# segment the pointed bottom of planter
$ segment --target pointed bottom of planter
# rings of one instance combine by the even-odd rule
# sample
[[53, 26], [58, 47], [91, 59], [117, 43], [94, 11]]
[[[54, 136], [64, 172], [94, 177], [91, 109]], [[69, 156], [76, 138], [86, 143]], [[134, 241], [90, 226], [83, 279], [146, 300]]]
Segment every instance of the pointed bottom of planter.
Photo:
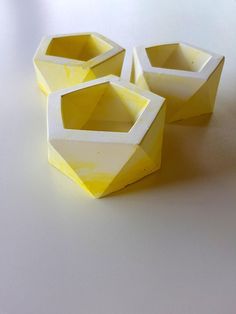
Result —
[[95, 198], [101, 198], [107, 195], [117, 191], [132, 183], [137, 181], [146, 176], [154, 172], [160, 168], [160, 160], [158, 165], [151, 159], [147, 155], [141, 147], [137, 147], [135, 152], [129, 160], [117, 175], [108, 174], [102, 173], [98, 173], [94, 172], [92, 176], [88, 176], [81, 179], [74, 169], [67, 163], [53, 147], [49, 143], [48, 148], [48, 158], [50, 163], [59, 170], [71, 179], [78, 184], [91, 195]]

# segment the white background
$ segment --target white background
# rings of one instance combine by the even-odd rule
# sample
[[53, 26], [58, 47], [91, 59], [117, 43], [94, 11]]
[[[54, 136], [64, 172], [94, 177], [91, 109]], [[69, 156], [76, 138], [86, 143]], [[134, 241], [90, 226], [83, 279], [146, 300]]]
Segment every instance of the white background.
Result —
[[[84, 1], [38, 0], [0, 0], [0, 54], [1, 58], [0, 149], [0, 314], [201, 314], [236, 314], [236, 308], [236, 0], [155, 0]], [[226, 61], [220, 86], [214, 115], [166, 126], [162, 169], [157, 173], [109, 197], [99, 200], [92, 199], [76, 185], [47, 163], [46, 126], [46, 99], [36, 85], [31, 60], [42, 35], [96, 30], [128, 49], [123, 77], [127, 79], [132, 46], [182, 40], [226, 56]]]

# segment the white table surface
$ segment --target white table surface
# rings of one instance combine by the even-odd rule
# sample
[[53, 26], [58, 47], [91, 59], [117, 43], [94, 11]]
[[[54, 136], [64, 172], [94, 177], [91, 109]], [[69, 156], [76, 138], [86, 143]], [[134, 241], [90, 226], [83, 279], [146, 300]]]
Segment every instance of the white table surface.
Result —
[[[0, 123], [0, 314], [236, 314], [236, 308], [236, 0], [200, 0], [196, 1], [172, 0], [88, 0], [84, 1], [38, 0], [2, 0], [0, 4], [1, 90]], [[185, 41], [227, 56], [218, 95], [214, 115], [166, 126], [162, 170], [109, 197], [98, 200], [92, 199], [70, 180], [48, 164], [46, 138], [46, 99], [36, 85], [31, 59], [42, 35], [75, 32], [98, 31], [128, 49], [123, 77], [127, 79], [132, 46], [136, 45], [172, 41]]]

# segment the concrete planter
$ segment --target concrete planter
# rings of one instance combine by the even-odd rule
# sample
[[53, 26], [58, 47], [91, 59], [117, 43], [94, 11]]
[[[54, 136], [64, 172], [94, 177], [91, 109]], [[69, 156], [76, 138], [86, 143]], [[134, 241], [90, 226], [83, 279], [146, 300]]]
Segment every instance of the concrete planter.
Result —
[[107, 75], [112, 74], [119, 76], [121, 72], [125, 53], [124, 49], [114, 42], [103, 36], [97, 33], [77, 33], [75, 34], [50, 36], [43, 38], [34, 57], [33, 61], [35, 69], [38, 84], [45, 94], [48, 94], [54, 91]]
[[167, 111], [166, 118], [168, 122], [184, 119], [207, 113], [211, 113], [214, 108], [215, 100], [218, 86], [224, 62], [224, 57], [183, 43], [170, 43], [146, 47], [142, 46], [134, 49], [131, 81], [140, 86], [166, 98], [167, 102]]
[[48, 98], [48, 140], [49, 162], [80, 185], [92, 195], [97, 198], [104, 196], [120, 189], [131, 183], [136, 181], [160, 168], [162, 144], [165, 115], [165, 106], [163, 98], [152, 93], [141, 89], [130, 83], [125, 82], [114, 76], [109, 76], [84, 83], [52, 93]]

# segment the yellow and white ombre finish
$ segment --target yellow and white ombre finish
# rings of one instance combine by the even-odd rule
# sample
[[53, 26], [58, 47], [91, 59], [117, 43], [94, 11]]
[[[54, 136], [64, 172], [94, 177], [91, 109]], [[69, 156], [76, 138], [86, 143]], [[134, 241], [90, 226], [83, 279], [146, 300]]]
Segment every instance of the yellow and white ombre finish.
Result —
[[48, 144], [49, 162], [80, 185], [96, 198], [102, 197], [126, 186], [159, 169], [161, 162], [161, 156], [164, 124], [165, 120], [165, 100], [161, 97], [139, 88], [133, 84], [121, 80], [115, 76], [111, 75], [51, 93], [48, 98]]
[[184, 43], [169, 43], [147, 47], [142, 46], [134, 48], [133, 59], [131, 81], [141, 87], [151, 91], [166, 98], [167, 107], [166, 118], [167, 122], [175, 121], [213, 112], [217, 90], [224, 62], [224, 57], [192, 46]]
[[47, 95], [52, 92], [60, 89], [65, 88], [87, 81], [111, 74], [119, 76], [121, 72], [125, 53], [125, 49], [107, 38], [97, 33], [74, 33], [76, 34], [58, 35], [43, 38], [37, 50], [33, 60], [37, 81], [39, 86], [43, 92]]

